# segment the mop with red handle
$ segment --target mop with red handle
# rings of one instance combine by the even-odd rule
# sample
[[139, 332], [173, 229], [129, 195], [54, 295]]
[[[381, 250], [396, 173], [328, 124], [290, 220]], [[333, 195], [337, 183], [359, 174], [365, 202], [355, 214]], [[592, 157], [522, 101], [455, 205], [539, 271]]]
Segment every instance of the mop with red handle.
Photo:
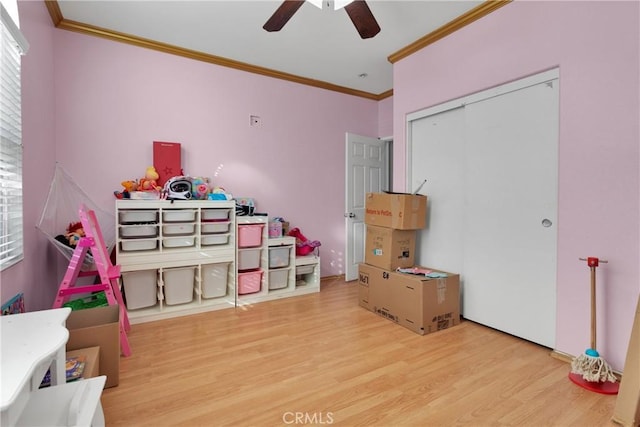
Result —
[[596, 269], [600, 263], [608, 263], [608, 261], [602, 260], [595, 257], [580, 258], [580, 260], [585, 261], [590, 268], [591, 302], [591, 340], [590, 347], [582, 354], [572, 360], [569, 377], [571, 381], [580, 386], [589, 390], [605, 394], [617, 394], [619, 386], [616, 378], [607, 362], [600, 355], [596, 349]]

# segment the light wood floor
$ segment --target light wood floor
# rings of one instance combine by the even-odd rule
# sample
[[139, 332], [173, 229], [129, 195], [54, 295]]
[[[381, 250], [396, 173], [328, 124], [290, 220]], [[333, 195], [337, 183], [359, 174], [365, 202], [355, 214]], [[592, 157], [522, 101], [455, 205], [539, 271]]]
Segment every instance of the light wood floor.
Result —
[[421, 336], [359, 307], [357, 301], [357, 282], [323, 281], [321, 293], [132, 326], [129, 337], [133, 355], [121, 358], [120, 385], [104, 390], [102, 400], [107, 426], [273, 426], [300, 425], [375, 426], [617, 426], [611, 420], [616, 397], [590, 392], [575, 385], [567, 378], [570, 365], [550, 356], [550, 350], [468, 321], [447, 330]]

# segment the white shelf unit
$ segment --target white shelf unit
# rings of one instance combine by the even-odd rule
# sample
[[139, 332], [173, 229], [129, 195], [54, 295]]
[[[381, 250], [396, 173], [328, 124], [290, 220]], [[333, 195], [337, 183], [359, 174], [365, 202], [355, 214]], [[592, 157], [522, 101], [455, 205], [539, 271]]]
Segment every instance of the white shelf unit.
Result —
[[236, 305], [235, 249], [236, 245], [235, 201], [179, 201], [157, 200], [116, 200], [116, 257], [122, 273], [122, 285], [127, 303], [128, 315], [132, 324], [232, 307]]
[[[268, 238], [268, 218], [260, 216], [237, 216], [238, 240], [237, 256], [238, 276], [236, 280], [238, 293], [236, 301], [238, 306], [248, 305], [271, 300], [290, 297], [320, 291], [319, 256], [296, 257], [295, 251], [296, 239], [289, 236], [274, 238]], [[246, 225], [262, 224], [260, 246], [242, 247], [239, 229]], [[244, 274], [261, 274], [260, 289], [254, 292], [243, 293], [240, 283]], [[305, 273], [306, 285], [296, 286], [296, 267], [299, 260], [307, 266], [311, 266], [310, 272]], [[251, 254], [248, 264], [244, 265], [243, 259], [247, 253]], [[243, 267], [253, 267], [244, 271]], [[256, 261], [256, 254], [259, 250], [259, 254]]]

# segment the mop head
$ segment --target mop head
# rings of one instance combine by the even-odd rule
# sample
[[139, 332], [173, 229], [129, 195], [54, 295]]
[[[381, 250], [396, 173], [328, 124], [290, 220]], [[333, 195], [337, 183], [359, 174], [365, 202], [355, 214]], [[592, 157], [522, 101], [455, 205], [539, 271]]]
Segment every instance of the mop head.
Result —
[[585, 381], [594, 382], [606, 382], [604, 381], [616, 382], [617, 380], [613, 373], [611, 368], [603, 358], [599, 356], [599, 353], [593, 349], [587, 349], [585, 353], [573, 359], [571, 365], [572, 369], [572, 373], [581, 375]]

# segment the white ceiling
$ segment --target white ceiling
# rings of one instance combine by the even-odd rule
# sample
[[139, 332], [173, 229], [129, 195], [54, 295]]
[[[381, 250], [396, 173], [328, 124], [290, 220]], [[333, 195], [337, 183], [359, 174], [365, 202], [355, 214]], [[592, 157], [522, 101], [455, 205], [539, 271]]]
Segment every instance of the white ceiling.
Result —
[[393, 88], [392, 66], [387, 57], [408, 45], [454, 20], [483, 2], [460, 0], [371, 0], [367, 2], [382, 30], [372, 39], [361, 39], [344, 9], [333, 11], [333, 1], [325, 1], [324, 9], [319, 9], [306, 1], [280, 32], [267, 32], [261, 27], [281, 4], [280, 0], [245, 1], [199, 0], [109, 0], [57, 0], [65, 21], [74, 21], [215, 56], [377, 95]]

